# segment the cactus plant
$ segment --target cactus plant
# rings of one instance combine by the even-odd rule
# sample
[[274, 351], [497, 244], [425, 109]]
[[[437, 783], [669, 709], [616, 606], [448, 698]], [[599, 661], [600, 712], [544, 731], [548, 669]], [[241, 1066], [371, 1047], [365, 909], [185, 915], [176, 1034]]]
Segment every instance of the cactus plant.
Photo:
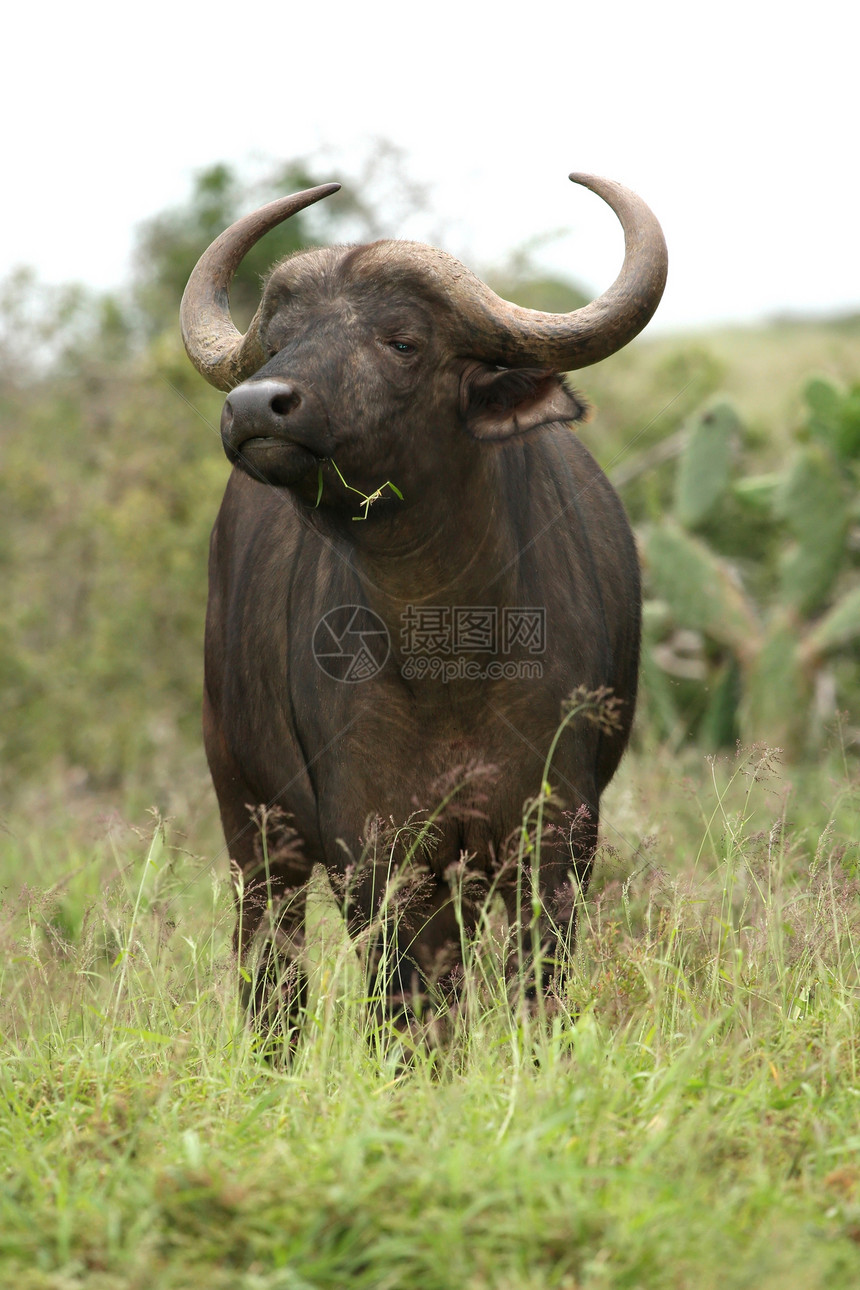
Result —
[[680, 461], [676, 478], [675, 497], [675, 512], [680, 523], [687, 528], [696, 529], [715, 512], [729, 484], [733, 448], [739, 434], [740, 424], [735, 410], [727, 403], [720, 403], [699, 416], [693, 425]]
[[813, 692], [833, 696], [840, 684], [850, 700], [860, 697], [851, 683], [852, 670], [836, 664], [860, 642], [860, 592], [856, 535], [860, 454], [860, 385], [846, 392], [819, 378], [805, 386], [806, 417], [797, 434], [797, 445], [783, 471], [734, 478], [733, 450], [743, 430], [731, 406], [719, 403], [691, 423], [676, 470], [674, 514], [640, 532], [647, 592], [643, 679], [651, 710], [664, 734], [694, 730], [710, 747], [730, 742], [740, 733], [751, 741], [766, 739], [798, 751], [807, 737]]
[[766, 741], [793, 752], [802, 747], [809, 703], [812, 693], [812, 680], [808, 670], [803, 667], [798, 646], [797, 627], [789, 616], [781, 616], [772, 625], [757, 654], [745, 672], [739, 706], [739, 727], [744, 738], [750, 742]]
[[813, 665], [827, 655], [860, 639], [860, 584], [849, 590], [824, 616], [817, 621], [803, 643], [802, 651], [804, 660], [807, 665]]
[[847, 491], [838, 466], [828, 449], [814, 443], [806, 446], [796, 455], [773, 498], [773, 511], [776, 518], [783, 520], [794, 541], [781, 560], [780, 578], [782, 599], [806, 617], [821, 607], [832, 588], [841, 568], [850, 516]]
[[860, 459], [860, 385], [856, 385], [843, 394], [829, 382], [816, 377], [805, 385], [804, 396], [808, 411], [805, 430], [809, 437], [822, 443], [839, 459], [845, 462]]
[[685, 532], [670, 519], [662, 525], [654, 528], [646, 538], [644, 550], [650, 589], [669, 604], [675, 624], [702, 632], [717, 643], [727, 647], [741, 659], [755, 652], [759, 630], [754, 611], [732, 573], [731, 568], [702, 541]]

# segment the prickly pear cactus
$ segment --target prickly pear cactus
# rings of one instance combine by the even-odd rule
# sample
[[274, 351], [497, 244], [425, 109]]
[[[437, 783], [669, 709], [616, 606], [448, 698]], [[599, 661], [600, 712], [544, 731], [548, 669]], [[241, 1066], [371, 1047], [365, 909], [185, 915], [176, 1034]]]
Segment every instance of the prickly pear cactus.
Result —
[[860, 385], [856, 385], [843, 394], [827, 380], [816, 378], [807, 383], [804, 392], [804, 397], [808, 410], [806, 429], [809, 437], [825, 445], [838, 459], [847, 462], [860, 458]]
[[773, 499], [775, 516], [784, 521], [794, 540], [781, 561], [780, 576], [781, 599], [804, 616], [811, 614], [822, 606], [841, 569], [850, 517], [848, 493], [840, 470], [831, 453], [819, 444], [810, 443], [797, 454]]
[[739, 713], [742, 738], [750, 743], [764, 741], [790, 751], [799, 749], [803, 743], [812, 688], [810, 677], [802, 665], [798, 643], [797, 624], [789, 618], [783, 617], [771, 625], [767, 637], [757, 655], [746, 670]]
[[729, 486], [733, 452], [741, 427], [735, 410], [728, 403], [720, 403], [695, 419], [679, 463], [675, 487], [675, 513], [681, 525], [690, 529], [696, 529], [714, 514]]
[[642, 680], [652, 715], [665, 736], [676, 740], [693, 731], [710, 747], [730, 743], [738, 735], [755, 742], [765, 740], [797, 754], [822, 727], [822, 694], [826, 705], [850, 706], [860, 700], [853, 659], [860, 648], [860, 387], [843, 392], [826, 380], [813, 380], [804, 389], [807, 414], [785, 468], [766, 474], [739, 476], [735, 468], [743, 429], [730, 405], [719, 404], [693, 421], [676, 468], [673, 515], [640, 532], [647, 598]]
[[829, 654], [854, 643], [860, 639], [860, 586], [855, 586], [838, 600], [825, 615], [818, 620], [803, 642], [803, 656], [809, 665], [813, 665]]
[[676, 625], [702, 632], [713, 640], [730, 648], [740, 658], [749, 657], [755, 650], [759, 633], [755, 612], [734, 577], [730, 568], [699, 539], [691, 536], [669, 520], [651, 531], [643, 545], [649, 589], [668, 604]]

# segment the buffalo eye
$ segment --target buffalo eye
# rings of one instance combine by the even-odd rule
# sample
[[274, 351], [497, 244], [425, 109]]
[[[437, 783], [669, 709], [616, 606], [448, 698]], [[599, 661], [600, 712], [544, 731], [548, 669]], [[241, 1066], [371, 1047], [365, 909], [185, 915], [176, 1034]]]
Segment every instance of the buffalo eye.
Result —
[[399, 354], [406, 356], [412, 356], [416, 351], [416, 346], [410, 342], [399, 339], [394, 339], [387, 342], [390, 348]]

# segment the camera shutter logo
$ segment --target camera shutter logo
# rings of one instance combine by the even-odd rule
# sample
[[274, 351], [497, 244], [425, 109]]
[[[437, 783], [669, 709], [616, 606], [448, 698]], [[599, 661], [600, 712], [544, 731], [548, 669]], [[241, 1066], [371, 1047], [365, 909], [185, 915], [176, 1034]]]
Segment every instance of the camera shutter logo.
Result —
[[390, 651], [390, 639], [385, 623], [375, 612], [364, 606], [342, 605], [326, 613], [318, 622], [312, 640], [313, 655], [320, 669], [334, 679], [345, 683], [356, 684], [370, 679], [379, 673], [387, 661]]

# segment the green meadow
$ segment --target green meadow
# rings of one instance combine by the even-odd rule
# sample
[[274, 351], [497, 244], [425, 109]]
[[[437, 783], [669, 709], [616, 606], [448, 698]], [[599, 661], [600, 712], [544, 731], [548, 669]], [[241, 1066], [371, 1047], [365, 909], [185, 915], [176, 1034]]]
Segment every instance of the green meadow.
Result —
[[715, 759], [654, 749], [628, 759], [606, 799], [604, 841], [563, 996], [535, 1010], [503, 983], [504, 931], [489, 917], [469, 963], [462, 1013], [444, 1045], [410, 1048], [374, 1011], [323, 876], [315, 877], [309, 950], [313, 974], [303, 1037], [291, 1063], [266, 1060], [242, 1019], [231, 941], [232, 897], [210, 818], [193, 826], [210, 847], [200, 856], [173, 823], [90, 816], [20, 817], [7, 839], [2, 916], [0, 1261], [4, 1284], [26, 1287], [331, 1287], [854, 1286], [860, 1275], [860, 1084], [858, 1080], [858, 848], [860, 801], [856, 774], [839, 755], [797, 772], [760, 749]]

